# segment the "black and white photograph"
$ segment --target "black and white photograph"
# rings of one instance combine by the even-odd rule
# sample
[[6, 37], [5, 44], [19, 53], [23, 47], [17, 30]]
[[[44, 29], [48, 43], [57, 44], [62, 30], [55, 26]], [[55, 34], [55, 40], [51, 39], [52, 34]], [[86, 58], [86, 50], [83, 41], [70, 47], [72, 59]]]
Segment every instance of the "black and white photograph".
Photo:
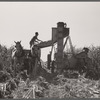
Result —
[[28, 1], [20, 2], [5, 2], [1, 1], [0, 4], [0, 99], [45, 99], [56, 98], [61, 99], [66, 98], [64, 99], [71, 98], [100, 98], [100, 2], [84, 2], [86, 1], [78, 2], [69, 2], [71, 1], [65, 2], [45, 2], [39, 2], [41, 1], [35, 2], [26, 2]]

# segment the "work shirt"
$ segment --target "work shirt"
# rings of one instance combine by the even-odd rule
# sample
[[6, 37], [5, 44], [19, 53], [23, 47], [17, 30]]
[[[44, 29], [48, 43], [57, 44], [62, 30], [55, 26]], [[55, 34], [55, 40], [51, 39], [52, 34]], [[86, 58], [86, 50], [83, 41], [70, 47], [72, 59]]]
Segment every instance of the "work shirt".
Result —
[[85, 52], [81, 52], [75, 56], [80, 59], [80, 58], [84, 58], [88, 57], [88, 54]]
[[36, 42], [37, 36], [35, 36], [31, 39], [30, 44], [30, 45], [34, 44], [35, 40]]

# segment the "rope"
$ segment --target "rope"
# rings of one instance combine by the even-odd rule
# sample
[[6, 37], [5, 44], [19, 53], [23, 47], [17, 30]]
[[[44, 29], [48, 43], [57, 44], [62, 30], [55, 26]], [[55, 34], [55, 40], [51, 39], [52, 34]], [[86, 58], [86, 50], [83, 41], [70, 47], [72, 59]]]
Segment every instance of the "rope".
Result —
[[66, 39], [65, 44], [64, 42], [63, 51], [65, 47], [69, 38], [69, 35]]
[[69, 37], [69, 42], [72, 54], [74, 55], [75, 54], [73, 48], [73, 47], [70, 36]]

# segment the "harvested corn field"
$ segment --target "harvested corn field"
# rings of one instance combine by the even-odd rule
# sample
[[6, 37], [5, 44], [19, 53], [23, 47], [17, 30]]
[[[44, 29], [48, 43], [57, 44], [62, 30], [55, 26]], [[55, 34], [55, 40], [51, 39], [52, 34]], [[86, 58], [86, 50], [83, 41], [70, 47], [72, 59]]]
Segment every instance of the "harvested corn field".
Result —
[[[21, 82], [19, 85], [19, 86], [16, 91], [15, 90], [12, 94], [16, 99], [23, 98], [27, 98], [25, 99], [32, 98], [100, 98], [100, 82], [99, 80], [97, 81], [92, 80], [84, 78], [83, 76], [79, 76], [78, 79], [71, 79], [63, 77], [63, 75], [59, 75], [61, 76], [56, 76], [58, 77], [51, 82], [53, 83], [46, 82], [46, 80], [42, 77], [38, 78], [36, 81], [32, 81], [27, 84], [27, 82]], [[20, 88], [21, 83], [22, 85]]]

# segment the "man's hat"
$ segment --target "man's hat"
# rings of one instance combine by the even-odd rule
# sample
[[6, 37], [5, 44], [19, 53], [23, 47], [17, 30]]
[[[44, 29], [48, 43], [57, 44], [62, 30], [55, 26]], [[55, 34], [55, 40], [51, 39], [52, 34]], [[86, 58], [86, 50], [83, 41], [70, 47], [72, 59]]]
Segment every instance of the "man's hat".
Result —
[[89, 50], [89, 49], [85, 47], [82, 49], [88, 52]]

